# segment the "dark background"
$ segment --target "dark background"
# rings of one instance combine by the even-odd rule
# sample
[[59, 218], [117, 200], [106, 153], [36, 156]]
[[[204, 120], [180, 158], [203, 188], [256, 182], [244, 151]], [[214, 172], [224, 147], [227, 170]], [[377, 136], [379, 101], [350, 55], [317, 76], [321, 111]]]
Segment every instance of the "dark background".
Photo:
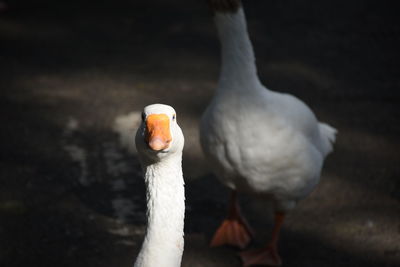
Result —
[[[224, 215], [228, 191], [219, 184], [205, 163], [197, 141], [197, 123], [215, 88], [219, 69], [219, 47], [211, 15], [204, 1], [173, 0], [169, 1], [75, 1], [22, 1], [7, 1], [7, 7], [0, 10], [0, 145], [0, 266], [131, 266], [141, 245], [145, 227], [145, 210], [144, 187], [136, 155], [121, 145], [118, 125], [125, 124], [125, 134], [133, 135], [136, 126], [135, 121], [143, 106], [157, 102], [171, 104], [176, 108], [179, 122], [186, 136], [184, 164], [187, 202], [185, 225], [185, 248], [183, 266], [241, 266], [234, 248], [211, 249], [206, 245]], [[327, 158], [320, 186], [289, 215], [283, 229], [280, 250], [285, 266], [400, 266], [400, 225], [399, 136], [400, 68], [399, 64], [400, 24], [398, 10], [387, 1], [320, 1], [244, 0], [250, 34], [255, 48], [260, 78], [269, 89], [290, 93], [304, 100], [315, 112], [319, 118], [340, 130], [334, 153]], [[270, 209], [267, 204], [245, 196], [241, 199], [245, 213], [258, 234], [253, 246], [260, 246], [267, 240], [271, 229]], [[123, 141], [133, 143], [133, 138]]]

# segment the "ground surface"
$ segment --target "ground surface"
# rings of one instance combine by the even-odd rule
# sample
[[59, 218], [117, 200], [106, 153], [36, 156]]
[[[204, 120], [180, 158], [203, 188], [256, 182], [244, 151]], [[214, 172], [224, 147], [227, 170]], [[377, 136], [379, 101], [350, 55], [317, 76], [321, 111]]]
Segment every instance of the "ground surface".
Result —
[[[168, 103], [174, 106], [187, 139], [184, 162], [187, 201], [185, 247], [183, 266], [241, 266], [233, 248], [210, 249], [207, 245], [210, 237], [224, 215], [228, 191], [219, 184], [204, 162], [197, 141], [197, 126], [200, 116], [210, 99], [217, 80], [219, 64], [219, 49], [210, 13], [202, 1], [67, 1], [21, 1], [8, 1], [8, 9], [0, 9], [0, 116], [1, 120], [0, 181], [0, 266], [131, 266], [143, 238], [145, 223], [144, 187], [137, 159], [125, 146], [133, 142], [132, 137], [138, 115], [144, 105], [156, 102]], [[321, 182], [317, 189], [290, 214], [284, 226], [280, 248], [285, 266], [364, 266], [400, 266], [400, 184], [399, 177], [400, 91], [399, 61], [400, 25], [395, 8], [373, 1], [310, 1], [254, 1], [245, 1], [251, 35], [256, 51], [260, 77], [269, 88], [294, 94], [308, 103], [320, 119], [333, 125], [340, 130], [335, 152], [327, 159]], [[253, 246], [262, 245], [271, 230], [270, 210], [266, 204], [245, 196], [241, 200], [245, 213], [258, 234]]]

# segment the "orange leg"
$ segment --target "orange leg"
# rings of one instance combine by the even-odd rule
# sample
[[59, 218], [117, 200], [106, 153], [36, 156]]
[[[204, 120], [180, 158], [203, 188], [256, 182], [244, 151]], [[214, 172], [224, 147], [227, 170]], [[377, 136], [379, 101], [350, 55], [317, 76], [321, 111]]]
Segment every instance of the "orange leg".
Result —
[[224, 245], [229, 245], [236, 246], [243, 249], [247, 246], [250, 241], [252, 237], [253, 233], [243, 216], [241, 214], [239, 205], [237, 199], [237, 195], [236, 191], [232, 191], [231, 198], [229, 204], [228, 214], [226, 218], [222, 223], [215, 233], [210, 244], [211, 247], [214, 247]]
[[272, 266], [281, 266], [282, 262], [278, 252], [277, 244], [279, 239], [280, 230], [282, 225], [284, 221], [284, 217], [285, 217], [283, 213], [278, 213], [278, 211], [275, 215], [275, 223], [272, 234], [272, 238], [266, 247], [260, 249], [244, 251], [239, 254], [242, 260], [244, 267], [255, 265]]

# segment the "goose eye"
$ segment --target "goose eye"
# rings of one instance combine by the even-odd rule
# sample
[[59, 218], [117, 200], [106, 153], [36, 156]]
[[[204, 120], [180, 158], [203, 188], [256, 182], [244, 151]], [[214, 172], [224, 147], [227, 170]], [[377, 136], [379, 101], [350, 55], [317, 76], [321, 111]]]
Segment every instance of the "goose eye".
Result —
[[175, 120], [176, 119], [176, 115], [174, 114], [173, 113], [172, 120]]
[[146, 117], [146, 115], [143, 111], [141, 115], [142, 121], [145, 121]]

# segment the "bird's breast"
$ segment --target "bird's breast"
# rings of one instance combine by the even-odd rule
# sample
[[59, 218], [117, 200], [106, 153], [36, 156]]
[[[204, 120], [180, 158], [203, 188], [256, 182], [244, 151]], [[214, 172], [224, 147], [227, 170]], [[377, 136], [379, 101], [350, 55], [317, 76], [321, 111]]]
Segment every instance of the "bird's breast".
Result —
[[320, 169], [321, 161], [305, 138], [294, 131], [274, 114], [262, 113], [254, 112], [210, 112], [202, 122], [201, 129], [201, 140], [202, 146], [208, 158], [210, 158], [215, 172], [220, 180], [229, 187], [240, 189], [251, 192], [272, 193], [276, 190], [299, 191], [315, 178]]

